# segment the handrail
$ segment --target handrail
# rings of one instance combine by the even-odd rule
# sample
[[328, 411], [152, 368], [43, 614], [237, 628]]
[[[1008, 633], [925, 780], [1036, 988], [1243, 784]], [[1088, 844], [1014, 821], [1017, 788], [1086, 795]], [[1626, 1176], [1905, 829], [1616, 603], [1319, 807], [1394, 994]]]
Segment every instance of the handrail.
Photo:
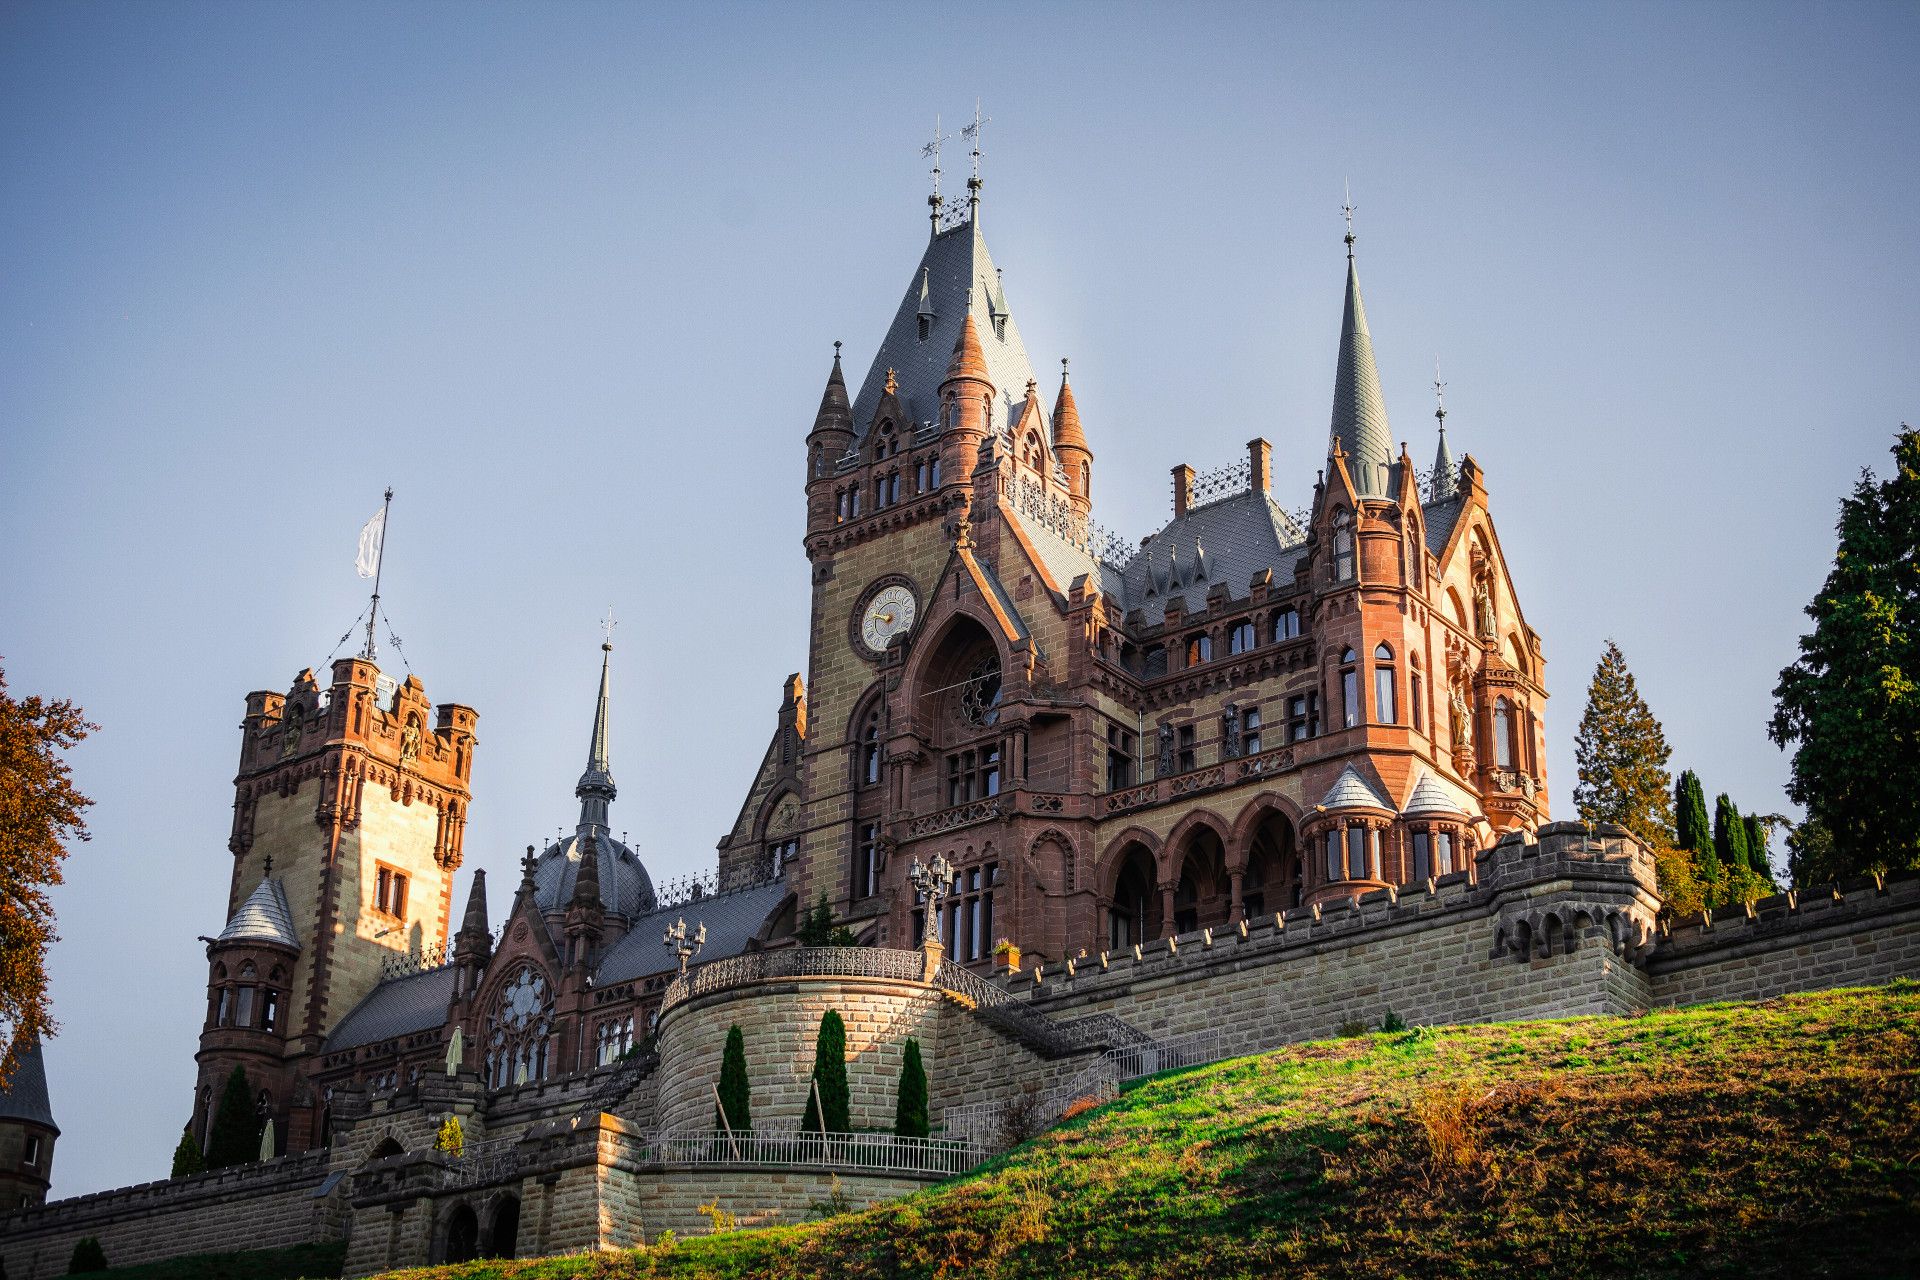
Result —
[[866, 947], [793, 948], [746, 953], [702, 964], [670, 982], [662, 998], [661, 1013], [692, 997], [760, 981], [791, 977], [863, 977], [916, 982], [924, 980], [920, 952]]
[[673, 1166], [745, 1163], [831, 1168], [872, 1173], [890, 1172], [950, 1176], [967, 1171], [984, 1159], [985, 1151], [975, 1143], [951, 1138], [915, 1138], [883, 1133], [829, 1133], [798, 1131], [750, 1131], [692, 1130], [657, 1135], [643, 1143], [634, 1155], [640, 1162]]

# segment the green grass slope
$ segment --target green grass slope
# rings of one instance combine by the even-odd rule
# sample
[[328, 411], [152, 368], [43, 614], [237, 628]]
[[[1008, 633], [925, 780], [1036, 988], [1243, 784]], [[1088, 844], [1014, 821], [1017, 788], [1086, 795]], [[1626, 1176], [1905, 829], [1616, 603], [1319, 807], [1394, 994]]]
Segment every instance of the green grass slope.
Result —
[[398, 1273], [412, 1280], [494, 1277], [870, 1278], [890, 1277], [1440, 1277], [1518, 1274], [1563, 1277], [1792, 1277], [1920, 1275], [1920, 982], [1613, 1018], [1422, 1029], [1309, 1044], [1147, 1080], [965, 1177], [907, 1199], [795, 1226], [688, 1238], [641, 1251], [519, 1263], [482, 1263]]

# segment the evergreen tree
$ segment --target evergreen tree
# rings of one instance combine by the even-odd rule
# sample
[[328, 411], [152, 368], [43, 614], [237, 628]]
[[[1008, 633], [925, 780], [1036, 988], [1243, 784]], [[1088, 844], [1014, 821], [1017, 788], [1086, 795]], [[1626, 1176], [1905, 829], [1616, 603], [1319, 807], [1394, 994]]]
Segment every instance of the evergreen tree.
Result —
[[1669, 792], [1672, 782], [1665, 766], [1672, 753], [1661, 726], [1644, 701], [1617, 645], [1609, 640], [1593, 674], [1587, 702], [1575, 740], [1578, 781], [1573, 795], [1579, 817], [1588, 822], [1610, 822], [1624, 827], [1650, 848], [1671, 844], [1674, 837], [1674, 814]]
[[1768, 823], [1757, 815], [1747, 815], [1745, 819], [1749, 860], [1750, 867], [1757, 875], [1771, 883], [1772, 875], [1770, 860], [1768, 856]]
[[77, 1241], [71, 1255], [68, 1274], [73, 1275], [102, 1272], [109, 1268], [102, 1246], [96, 1236], [84, 1236]]
[[850, 1133], [850, 1096], [846, 1070], [844, 1022], [836, 1011], [830, 1009], [822, 1015], [816, 1046], [816, 1056], [812, 1076], [814, 1088], [810, 1090], [802, 1128], [807, 1132]]
[[205, 1154], [206, 1168], [215, 1169], [257, 1160], [260, 1132], [248, 1083], [243, 1068], [236, 1065], [228, 1078], [218, 1103]]
[[1679, 848], [1698, 853], [1711, 843], [1711, 829], [1707, 819], [1703, 788], [1695, 771], [1689, 769], [1682, 772], [1676, 787], [1677, 844]]
[[730, 1026], [726, 1039], [718, 1087], [720, 1103], [716, 1108], [715, 1129], [730, 1129], [737, 1134], [751, 1131], [750, 1096], [742, 1030], [737, 1024]]
[[183, 1129], [183, 1133], [174, 1153], [170, 1176], [176, 1178], [195, 1175], [206, 1171], [206, 1163], [201, 1150], [190, 1129]]
[[1796, 889], [1805, 889], [1835, 881], [1842, 875], [1834, 850], [1831, 834], [1817, 819], [1810, 818], [1792, 827], [1787, 838], [1787, 863], [1789, 882]]
[[1920, 866], [1920, 704], [1920, 476], [1920, 432], [1903, 423], [1894, 445], [1895, 473], [1883, 483], [1864, 471], [1851, 496], [1842, 502], [1834, 567], [1806, 611], [1815, 628], [1799, 640], [1799, 657], [1781, 673], [1769, 734], [1781, 747], [1796, 743], [1788, 792], [1831, 837], [1835, 874]]
[[827, 893], [823, 890], [819, 895], [814, 907], [803, 915], [794, 934], [802, 947], [856, 946], [855, 936], [847, 926], [835, 924], [832, 908]]
[[928, 1083], [917, 1038], [908, 1038], [905, 1043], [903, 1061], [899, 1079], [895, 1127], [895, 1133], [902, 1137], [925, 1138], [930, 1135]]
[[1727, 794], [1721, 793], [1716, 797], [1713, 833], [1714, 853], [1722, 868], [1730, 872], [1745, 870], [1749, 867], [1749, 860], [1745, 824], [1739, 811]]

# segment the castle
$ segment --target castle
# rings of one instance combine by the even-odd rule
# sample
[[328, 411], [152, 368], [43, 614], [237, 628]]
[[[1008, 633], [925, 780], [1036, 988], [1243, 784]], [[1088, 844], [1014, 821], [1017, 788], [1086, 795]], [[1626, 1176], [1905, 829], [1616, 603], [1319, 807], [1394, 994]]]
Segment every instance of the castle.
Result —
[[[46, 1143], [0, 1238], [7, 1275], [56, 1275], [78, 1235], [100, 1235], [116, 1263], [222, 1246], [242, 1221], [253, 1244], [346, 1237], [349, 1275], [415, 1262], [620, 1245], [700, 1225], [695, 1205], [725, 1202], [746, 1225], [804, 1214], [837, 1177], [865, 1200], [961, 1172], [1009, 1137], [1008, 1114], [1045, 1117], [1130, 1075], [1324, 1034], [1355, 1020], [1452, 1021], [1607, 1012], [1920, 973], [1920, 879], [1865, 882], [1677, 922], [1662, 913], [1650, 857], [1622, 830], [1547, 821], [1541, 638], [1525, 623], [1475, 458], [1453, 459], [1441, 412], [1432, 468], [1422, 473], [1388, 426], [1349, 232], [1325, 471], [1276, 482], [1264, 438], [1220, 472], [1175, 465], [1169, 522], [1132, 544], [1093, 521], [1097, 422], [1083, 422], [1067, 375], [1043, 395], [983, 235], [977, 174], [963, 203], [932, 200], [928, 244], [856, 393], [837, 352], [804, 444], [805, 547], [813, 590], [806, 675], [787, 679], [772, 738], [709, 878], [664, 890], [612, 828], [612, 644], [603, 645], [573, 834], [527, 856], [497, 924], [481, 871], [458, 894], [477, 714], [384, 674], [369, 650], [246, 701], [223, 926], [207, 943], [208, 999], [187, 1126], [204, 1143], [225, 1081], [243, 1071], [272, 1159], [43, 1206], [53, 1117], [28, 1079], [0, 1109], [0, 1163], [34, 1124]], [[847, 1020], [854, 1136], [829, 1146], [798, 1136], [818, 1019], [829, 1008]], [[715, 1132], [720, 1049], [731, 1025], [745, 1031], [757, 1133]], [[893, 1086], [908, 1037], [924, 1046], [936, 1137], [893, 1138]], [[802, 922], [822, 899], [856, 946], [799, 945]], [[434, 1147], [447, 1117], [463, 1122], [460, 1151]]]

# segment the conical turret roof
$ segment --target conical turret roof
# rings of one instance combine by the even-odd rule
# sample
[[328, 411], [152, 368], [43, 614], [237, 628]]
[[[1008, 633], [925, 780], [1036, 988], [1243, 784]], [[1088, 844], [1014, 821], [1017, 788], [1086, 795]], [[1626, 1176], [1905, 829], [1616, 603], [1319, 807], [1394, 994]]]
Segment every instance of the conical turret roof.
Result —
[[1331, 440], [1339, 442], [1345, 453], [1348, 471], [1360, 496], [1383, 497], [1388, 494], [1387, 471], [1393, 459], [1392, 435], [1380, 386], [1355, 264], [1349, 255], [1344, 314], [1338, 357], [1331, 423]]
[[1446, 501], [1458, 493], [1458, 470], [1446, 437], [1444, 422], [1439, 427], [1439, 437], [1430, 489], [1430, 500], [1437, 502]]
[[816, 432], [839, 431], [852, 435], [854, 431], [850, 402], [842, 371], [839, 346], [837, 342], [832, 367], [812, 429]]
[[958, 379], [971, 379], [991, 384], [992, 380], [987, 368], [973, 316], [969, 313], [963, 319], [961, 331], [956, 340], [943, 384]]
[[602, 645], [603, 661], [587, 764], [576, 786], [576, 795], [582, 802], [580, 821], [581, 827], [606, 825], [608, 805], [617, 797], [617, 789], [611, 776], [608, 749], [609, 689], [609, 665], [612, 646], [607, 642]]
[[281, 881], [275, 877], [262, 880], [235, 912], [219, 936], [219, 942], [267, 942], [298, 949], [300, 945], [293, 926], [289, 904]]
[[1063, 366], [1062, 379], [1053, 414], [1053, 442], [1056, 448], [1074, 448], [1091, 453], [1083, 433], [1075, 401], [1071, 391], [1066, 371]]
[[59, 1130], [53, 1119], [40, 1043], [36, 1040], [19, 1046], [14, 1074], [7, 1087], [0, 1091], [0, 1120], [17, 1120], [43, 1125], [58, 1134]]

